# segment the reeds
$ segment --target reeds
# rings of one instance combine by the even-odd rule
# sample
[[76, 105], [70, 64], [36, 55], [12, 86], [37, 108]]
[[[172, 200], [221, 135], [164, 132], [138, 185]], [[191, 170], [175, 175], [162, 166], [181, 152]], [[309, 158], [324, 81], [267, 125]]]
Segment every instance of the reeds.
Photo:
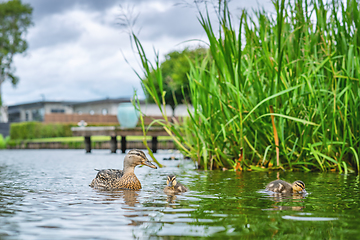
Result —
[[[200, 168], [207, 169], [238, 167], [237, 160], [241, 154], [241, 170], [255, 170], [274, 169], [336, 171], [342, 172], [359, 171], [360, 97], [359, 77], [360, 69], [360, 7], [355, 0], [329, 2], [321, 0], [314, 1], [298, 0], [286, 2], [282, 0], [274, 0], [275, 15], [271, 14], [262, 9], [254, 11], [252, 15], [243, 10], [235, 28], [226, 1], [219, 5], [219, 23], [221, 27], [217, 33], [214, 29], [208, 14], [199, 12], [199, 21], [207, 35], [209, 43], [209, 53], [207, 57], [192, 64], [189, 76], [191, 104], [188, 108], [189, 117], [181, 123], [172, 123], [164, 112], [163, 126], [173, 137], [184, 154], [195, 160]], [[134, 34], [134, 39], [143, 67], [143, 73], [149, 81], [144, 86], [160, 109], [164, 109], [165, 101], [157, 96], [154, 87], [156, 81], [162, 93], [162, 83], [160, 63], [157, 57], [153, 66], [147, 58], [138, 39]], [[278, 148], [278, 163], [276, 154]]]

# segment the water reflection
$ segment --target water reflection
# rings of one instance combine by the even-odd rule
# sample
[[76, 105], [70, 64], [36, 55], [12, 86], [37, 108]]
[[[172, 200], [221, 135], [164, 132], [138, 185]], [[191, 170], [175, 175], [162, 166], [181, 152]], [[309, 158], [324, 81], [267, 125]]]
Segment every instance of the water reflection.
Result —
[[[176, 201], [176, 197], [177, 199], [176, 195], [178, 195], [174, 193], [172, 194], [167, 194], [167, 200], [165, 200], [169, 203], [175, 203]], [[171, 205], [169, 205], [173, 207], [175, 206]]]
[[103, 197], [103, 203], [106, 204], [104, 203], [108, 204], [114, 201], [121, 199], [123, 199], [125, 204], [130, 207], [135, 207], [136, 204], [139, 204], [139, 200], [138, 199], [139, 195], [138, 191], [130, 190], [125, 190], [109, 191], [105, 191], [97, 189], [94, 189], [99, 195], [105, 197], [104, 199]]

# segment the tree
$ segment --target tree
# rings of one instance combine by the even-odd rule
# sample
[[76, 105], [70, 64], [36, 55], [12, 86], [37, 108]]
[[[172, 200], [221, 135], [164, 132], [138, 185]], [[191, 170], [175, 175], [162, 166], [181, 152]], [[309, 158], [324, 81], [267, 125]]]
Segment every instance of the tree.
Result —
[[2, 105], [1, 96], [1, 86], [4, 81], [10, 80], [14, 86], [16, 85], [19, 80], [19, 78], [14, 75], [14, 69], [12, 65], [13, 61], [13, 56], [18, 53], [23, 53], [27, 50], [28, 45], [25, 39], [25, 33], [27, 32], [27, 28], [32, 25], [32, 21], [31, 16], [33, 8], [28, 4], [22, 4], [21, 0], [11, 0], [6, 2], [0, 2], [0, 106]]
[[[175, 51], [168, 53], [165, 57], [165, 61], [161, 63], [160, 69], [161, 68], [163, 83], [163, 87], [165, 92], [165, 102], [171, 106], [174, 111], [177, 104], [185, 102], [190, 102], [190, 98], [189, 83], [187, 75], [190, 71], [190, 67], [189, 60], [194, 63], [196, 60], [200, 60], [205, 57], [208, 49], [201, 47], [193, 49], [185, 48], [182, 52]], [[151, 96], [146, 92], [146, 88], [143, 88], [147, 99], [149, 102], [153, 102]], [[142, 80], [142, 84], [146, 84], [147, 80], [146, 78]], [[161, 94], [159, 91], [158, 95], [161, 99]]]

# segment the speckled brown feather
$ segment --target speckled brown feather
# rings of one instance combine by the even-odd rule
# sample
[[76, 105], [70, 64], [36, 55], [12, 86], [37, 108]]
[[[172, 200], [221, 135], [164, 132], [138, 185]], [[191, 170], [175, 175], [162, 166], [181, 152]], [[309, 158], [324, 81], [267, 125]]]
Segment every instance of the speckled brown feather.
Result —
[[103, 169], [98, 172], [96, 176], [92, 181], [90, 185], [92, 187], [97, 188], [101, 188], [105, 189], [109, 188], [109, 183], [111, 186], [113, 181], [118, 180], [124, 175], [123, 170], [113, 169]]
[[178, 183], [175, 186], [171, 187], [165, 187], [164, 191], [167, 192], [185, 192], [189, 190], [183, 185], [184, 184]]
[[90, 185], [91, 187], [103, 190], [113, 190], [124, 189], [137, 190], [141, 189], [141, 184], [140, 182], [134, 173], [134, 168], [138, 165], [142, 165], [140, 164], [146, 165], [152, 168], [156, 168], [146, 157], [146, 156], [142, 151], [138, 150], [132, 150], [125, 156], [124, 163], [124, 170], [108, 169], [100, 170], [92, 181]]
[[138, 190], [142, 188], [140, 181], [138, 179], [134, 173], [129, 173], [131, 174], [125, 174], [121, 179], [121, 181], [114, 181], [113, 184], [112, 189], [123, 189]]

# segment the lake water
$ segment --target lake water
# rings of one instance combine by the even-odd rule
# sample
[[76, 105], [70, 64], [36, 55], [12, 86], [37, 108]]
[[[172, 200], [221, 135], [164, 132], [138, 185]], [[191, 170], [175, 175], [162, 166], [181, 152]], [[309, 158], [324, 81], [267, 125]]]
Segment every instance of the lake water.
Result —
[[[277, 172], [267, 173], [250, 172], [242, 173], [215, 171], [197, 171], [190, 160], [166, 161], [161, 159], [175, 154], [166, 151], [155, 154], [156, 158], [168, 167], [157, 169], [145, 167], [136, 167], [135, 172], [144, 187], [139, 191], [128, 191], [106, 192], [93, 189], [88, 186], [96, 174], [95, 168], [122, 168], [124, 154], [110, 154], [108, 150], [95, 150], [90, 154], [85, 154], [83, 150], [1, 150], [0, 155], [0, 239], [169, 239], [214, 238], [237, 239], [360, 239], [360, 194], [359, 177], [355, 175], [341, 175], [337, 173], [290, 173], [280, 172], [280, 178], [291, 182], [298, 179], [303, 180], [309, 193], [305, 198], [282, 198], [270, 196], [262, 191], [267, 183], [277, 178]], [[168, 174], [177, 174], [177, 180], [187, 186], [191, 191], [180, 195], [168, 196], [163, 192]]]

